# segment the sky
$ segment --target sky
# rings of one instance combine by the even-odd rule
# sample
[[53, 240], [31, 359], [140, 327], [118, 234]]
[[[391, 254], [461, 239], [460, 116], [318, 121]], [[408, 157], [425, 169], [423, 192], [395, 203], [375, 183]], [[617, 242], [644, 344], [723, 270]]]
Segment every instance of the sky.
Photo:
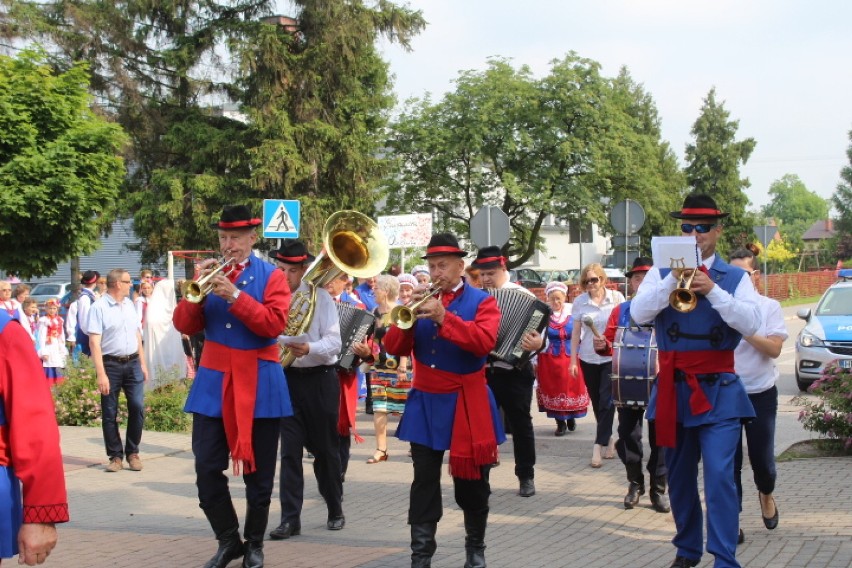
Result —
[[690, 131], [709, 90], [715, 86], [718, 99], [739, 123], [738, 140], [751, 137], [757, 141], [755, 151], [740, 173], [752, 183], [747, 192], [754, 209], [769, 202], [769, 186], [786, 174], [798, 174], [808, 189], [827, 199], [835, 192], [841, 168], [848, 164], [849, 132], [852, 128], [852, 2], [839, 0], [528, 0], [518, 3], [501, 0], [410, 0], [408, 7], [422, 11], [429, 26], [413, 40], [410, 52], [383, 40], [379, 46], [395, 77], [395, 91], [400, 105], [407, 99], [431, 93], [434, 102], [453, 89], [459, 70], [485, 70], [489, 56], [509, 58], [514, 66], [528, 65], [538, 78], [548, 74], [551, 60], [564, 57], [570, 51], [601, 63], [604, 76], [614, 77], [623, 65], [654, 99], [662, 122], [662, 133], [683, 164], [685, 145], [693, 141]]

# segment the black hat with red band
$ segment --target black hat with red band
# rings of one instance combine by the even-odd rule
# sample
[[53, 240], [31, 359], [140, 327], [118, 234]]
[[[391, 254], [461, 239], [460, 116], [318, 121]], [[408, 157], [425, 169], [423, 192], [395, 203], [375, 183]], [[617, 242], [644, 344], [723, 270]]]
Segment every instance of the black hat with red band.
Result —
[[702, 219], [706, 218], [710, 219], [727, 217], [730, 213], [724, 213], [719, 210], [714, 199], [708, 195], [704, 194], [689, 194], [685, 199], [681, 211], [670, 212], [670, 216], [679, 219]]
[[248, 207], [241, 205], [229, 205], [224, 207], [219, 221], [210, 224], [212, 227], [225, 230], [232, 229], [253, 228], [262, 224], [261, 219], [253, 217]]
[[426, 254], [420, 258], [425, 259], [436, 256], [451, 255], [461, 257], [467, 256], [467, 252], [459, 248], [458, 240], [452, 233], [439, 233], [432, 236], [427, 247]]
[[647, 272], [652, 268], [653, 264], [653, 259], [649, 257], [641, 257], [641, 256], [634, 259], [632, 269], [624, 274], [628, 278], [632, 277], [633, 274], [637, 272]]
[[497, 246], [488, 246], [479, 249], [476, 259], [470, 264], [474, 267], [480, 269], [489, 269], [502, 267], [505, 268], [506, 264], [506, 259], [502, 254], [501, 248]]
[[271, 256], [276, 260], [283, 263], [292, 264], [308, 264], [314, 261], [315, 257], [308, 253], [307, 249], [303, 242], [297, 239], [283, 239], [280, 248], [271, 252]]

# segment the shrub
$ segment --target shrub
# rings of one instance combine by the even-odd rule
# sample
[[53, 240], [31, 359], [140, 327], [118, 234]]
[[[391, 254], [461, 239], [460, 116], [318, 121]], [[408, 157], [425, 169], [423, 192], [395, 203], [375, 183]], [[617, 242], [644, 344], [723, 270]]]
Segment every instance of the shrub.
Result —
[[[100, 394], [98, 390], [94, 366], [89, 358], [81, 356], [79, 366], [70, 366], [66, 368], [66, 379], [62, 384], [54, 387], [53, 394], [58, 424], [68, 426], [101, 426]], [[187, 379], [182, 379], [158, 387], [145, 393], [145, 430], [172, 432], [188, 432], [191, 427], [191, 416], [183, 412], [183, 407], [191, 382]], [[117, 419], [119, 423], [126, 422], [127, 416], [126, 400], [123, 391], [119, 396], [119, 403]]]
[[852, 370], [840, 368], [836, 363], [829, 363], [825, 368], [822, 377], [811, 385], [810, 392], [820, 397], [820, 402], [805, 402], [805, 409], [800, 412], [799, 421], [803, 423], [805, 429], [823, 434], [830, 439], [837, 440], [848, 450], [852, 447]]

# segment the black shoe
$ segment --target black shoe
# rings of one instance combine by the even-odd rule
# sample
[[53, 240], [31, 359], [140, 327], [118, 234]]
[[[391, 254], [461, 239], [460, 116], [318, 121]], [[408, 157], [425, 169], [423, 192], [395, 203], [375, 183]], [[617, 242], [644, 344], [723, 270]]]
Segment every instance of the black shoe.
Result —
[[567, 430], [567, 425], [566, 421], [562, 420], [557, 420], [556, 422], [557, 426], [554, 435], [558, 437], [564, 436]]
[[779, 514], [778, 510], [777, 503], [776, 504], [773, 496], [772, 499], [774, 505], [775, 503], [775, 513], [772, 517], [766, 518], [768, 517], [763, 516], [762, 509], [762, 500], [761, 503], [761, 514], [763, 522], [765, 526], [768, 530], [773, 530], [778, 526], [779, 518]]
[[345, 523], [345, 518], [342, 514], [338, 516], [335, 516], [328, 519], [327, 524], [327, 529], [336, 531], [344, 529]]
[[290, 538], [292, 536], [300, 535], [301, 528], [298, 522], [287, 521], [282, 523], [270, 532], [269, 536], [271, 540], [281, 540]]
[[520, 484], [519, 495], [523, 497], [529, 497], [535, 495], [536, 492], [533, 478], [528, 478], [526, 479], [521, 479]]
[[630, 482], [629, 484], [628, 491], [623, 501], [625, 509], [631, 509], [639, 503], [640, 496], [645, 494], [645, 490], [644, 485], [636, 482]]
[[662, 513], [669, 513], [671, 510], [669, 498], [667, 494], [666, 494], [667, 482], [666, 476], [653, 476], [651, 479], [650, 492], [650, 498], [653, 510]]
[[676, 556], [676, 557], [670, 568], [693, 568], [699, 564], [699, 560], [692, 560], [685, 557], [680, 556]]
[[576, 420], [573, 418], [569, 418], [567, 421], [567, 430], [570, 432], [574, 432], [576, 429]]
[[737, 545], [741, 544], [745, 542], [745, 537], [744, 532], [741, 528], [739, 531], [737, 541]]

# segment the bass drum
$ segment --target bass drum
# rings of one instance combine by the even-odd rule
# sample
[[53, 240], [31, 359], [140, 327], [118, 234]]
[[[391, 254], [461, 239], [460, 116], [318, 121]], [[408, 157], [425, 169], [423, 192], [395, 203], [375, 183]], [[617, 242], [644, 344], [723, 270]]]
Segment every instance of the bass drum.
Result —
[[647, 407], [656, 373], [657, 361], [657, 347], [653, 328], [625, 327], [619, 327], [616, 332], [613, 350], [611, 382], [613, 401], [617, 407], [640, 408]]

